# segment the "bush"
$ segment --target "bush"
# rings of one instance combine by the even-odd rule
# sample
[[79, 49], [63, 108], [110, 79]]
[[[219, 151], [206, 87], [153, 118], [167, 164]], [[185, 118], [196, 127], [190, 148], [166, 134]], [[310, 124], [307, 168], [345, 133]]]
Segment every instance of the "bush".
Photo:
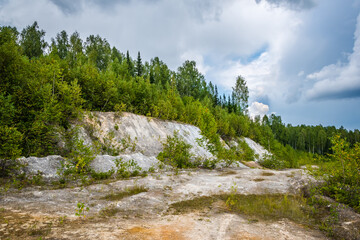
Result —
[[142, 170], [142, 169], [132, 158], [130, 161], [126, 162], [121, 158], [117, 158], [119, 159], [115, 159], [114, 162], [116, 166], [116, 173], [117, 177], [124, 178], [126, 178], [134, 176], [138, 176]]
[[179, 137], [178, 132], [174, 131], [174, 136], [167, 136], [167, 140], [163, 145], [163, 151], [159, 153], [157, 157], [159, 160], [174, 167], [179, 168], [185, 168], [194, 167], [194, 165], [191, 161], [192, 154], [190, 153], [191, 145], [186, 143], [184, 140]]
[[335, 199], [336, 201], [347, 204], [359, 212], [360, 210], [360, 187], [359, 189], [360, 182], [360, 144], [356, 143], [353, 148], [350, 148], [349, 143], [338, 135], [333, 136], [331, 139], [333, 153], [328, 155], [328, 159], [324, 167], [318, 170], [315, 174], [322, 176], [326, 183], [320, 187], [321, 192], [326, 195]]
[[277, 158], [273, 155], [265, 155], [262, 160], [259, 161], [259, 164], [266, 168], [273, 169], [283, 169], [288, 167], [288, 166], [287, 162], [284, 161]]

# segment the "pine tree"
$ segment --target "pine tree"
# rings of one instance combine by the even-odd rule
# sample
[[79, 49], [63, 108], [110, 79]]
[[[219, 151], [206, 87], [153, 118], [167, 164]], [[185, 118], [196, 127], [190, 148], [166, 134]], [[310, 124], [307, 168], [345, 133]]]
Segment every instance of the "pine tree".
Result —
[[139, 51], [138, 54], [138, 55], [136, 63], [136, 72], [137, 76], [140, 76], [138, 77], [142, 76], [143, 72], [143, 67], [141, 58], [140, 53]]

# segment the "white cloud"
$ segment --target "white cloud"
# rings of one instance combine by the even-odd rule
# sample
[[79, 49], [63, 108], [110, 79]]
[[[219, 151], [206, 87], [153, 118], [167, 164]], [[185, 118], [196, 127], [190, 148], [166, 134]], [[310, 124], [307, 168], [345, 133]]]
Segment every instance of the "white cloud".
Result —
[[269, 110], [269, 106], [265, 104], [258, 102], [253, 102], [249, 108], [248, 108], [250, 116], [251, 117], [253, 118], [257, 116], [261, 116], [262, 117], [267, 114]]
[[360, 97], [360, 14], [357, 19], [357, 25], [356, 30], [354, 35], [355, 39], [353, 50], [352, 54], [349, 55], [347, 63], [342, 63], [340, 62], [323, 67], [320, 71], [308, 75], [307, 78], [314, 81], [312, 88], [307, 91], [305, 95], [307, 99], [314, 100], [334, 99], [349, 98]]

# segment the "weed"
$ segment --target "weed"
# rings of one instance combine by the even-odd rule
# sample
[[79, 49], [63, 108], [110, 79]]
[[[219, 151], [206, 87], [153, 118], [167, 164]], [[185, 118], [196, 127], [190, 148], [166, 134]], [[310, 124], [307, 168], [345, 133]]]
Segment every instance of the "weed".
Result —
[[89, 207], [86, 207], [84, 203], [80, 202], [79, 203], [78, 201], [76, 210], [75, 214], [76, 216], [85, 218], [86, 216], [85, 214], [87, 213], [84, 213], [89, 211]]
[[60, 225], [64, 224], [67, 218], [67, 216], [61, 216], [60, 218], [59, 216], [58, 222]]
[[226, 205], [231, 209], [231, 207], [232, 207], [238, 203], [238, 202], [235, 196], [236, 196], [237, 190], [237, 186], [235, 182], [233, 182], [233, 185], [231, 187], [231, 191], [229, 196], [226, 201]]

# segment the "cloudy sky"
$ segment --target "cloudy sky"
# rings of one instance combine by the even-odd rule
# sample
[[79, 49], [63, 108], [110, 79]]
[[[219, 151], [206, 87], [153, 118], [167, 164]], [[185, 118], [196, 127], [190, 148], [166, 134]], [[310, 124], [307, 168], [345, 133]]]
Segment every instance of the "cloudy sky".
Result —
[[298, 124], [343, 126], [349, 129], [360, 129], [360, 0], [32, 0], [0, 0], [0, 24], [15, 26], [20, 30], [36, 21], [46, 32], [47, 42], [60, 31], [65, 30], [70, 34], [77, 30], [83, 39], [92, 34], [99, 34], [124, 53], [127, 49], [134, 58], [139, 50], [144, 61], [157, 56], [175, 70], [186, 60], [195, 60], [199, 69], [205, 76], [207, 80], [217, 84], [221, 92], [230, 93], [237, 75], [242, 75], [247, 81], [250, 93], [250, 113], [255, 114], [274, 113], [281, 116], [285, 123]]

